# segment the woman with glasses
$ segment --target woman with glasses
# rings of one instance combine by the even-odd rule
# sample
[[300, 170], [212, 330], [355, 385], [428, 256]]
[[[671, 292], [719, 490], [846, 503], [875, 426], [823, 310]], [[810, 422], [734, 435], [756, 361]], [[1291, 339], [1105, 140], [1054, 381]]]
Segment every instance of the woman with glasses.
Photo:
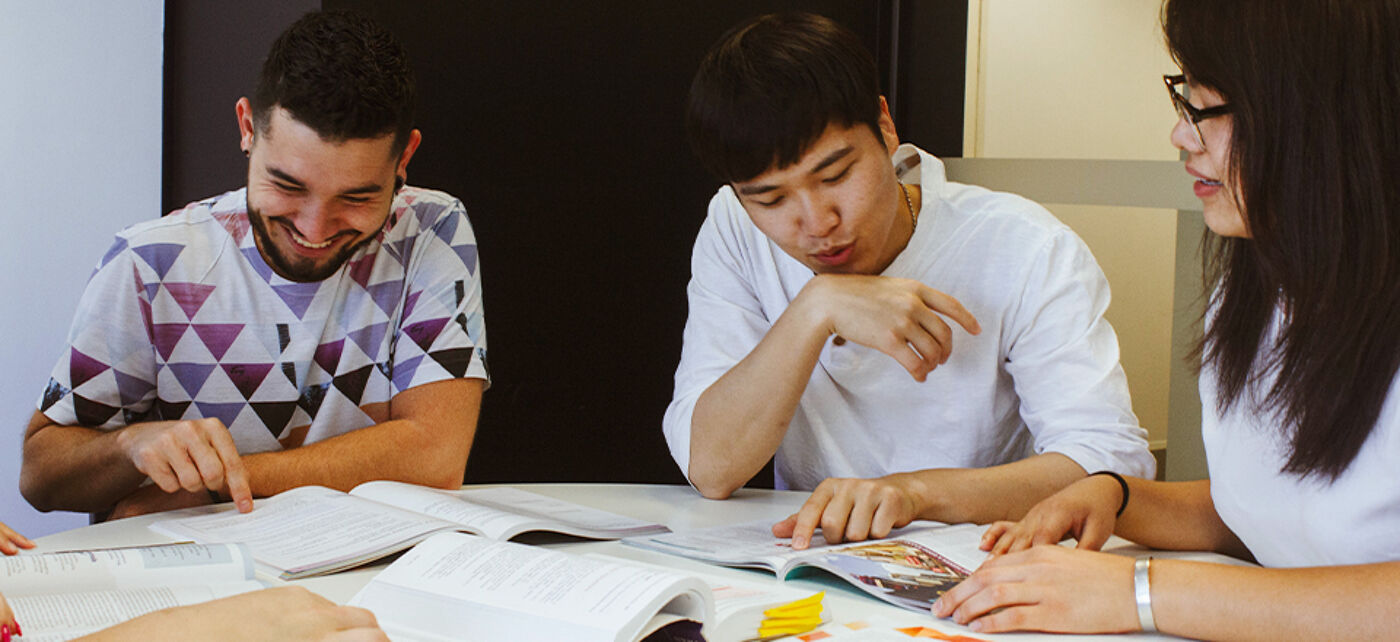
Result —
[[[987, 632], [1023, 629], [1086, 632], [1154, 630], [1203, 639], [1392, 639], [1400, 635], [1400, 314], [1400, 0], [1167, 0], [1162, 16], [1168, 46], [1185, 75], [1166, 78], [1179, 117], [1171, 141], [1184, 151], [1210, 233], [1209, 289], [1200, 375], [1209, 481], [1167, 483], [1094, 474], [1033, 507], [1021, 522], [994, 524], [982, 544], [996, 555], [934, 605], [934, 613]], [[1152, 548], [1217, 551], [1257, 561], [1263, 568], [1094, 553], [1113, 532]], [[1081, 550], [1049, 545], [1072, 534]]]

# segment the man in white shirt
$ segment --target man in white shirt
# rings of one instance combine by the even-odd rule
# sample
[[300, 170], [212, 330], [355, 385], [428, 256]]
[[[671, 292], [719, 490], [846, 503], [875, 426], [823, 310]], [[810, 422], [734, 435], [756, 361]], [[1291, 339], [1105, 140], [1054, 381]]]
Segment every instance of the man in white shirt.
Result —
[[870, 55], [850, 32], [819, 15], [791, 14], [760, 17], [731, 29], [703, 60], [690, 90], [686, 125], [700, 161], [727, 184], [714, 196], [694, 249], [684, 347], [663, 429], [673, 456], [692, 484], [707, 497], [726, 498], [774, 457], [777, 487], [815, 490], [802, 510], [773, 528], [805, 548], [817, 526], [829, 542], [879, 537], [916, 518], [980, 522], [1018, 518], [1033, 504], [1092, 470], [1151, 477], [1156, 467], [1131, 407], [1114, 333], [1102, 316], [1109, 303], [1108, 283], [1081, 239], [1041, 207], [1022, 198], [946, 181], [940, 161], [910, 145], [900, 146]]

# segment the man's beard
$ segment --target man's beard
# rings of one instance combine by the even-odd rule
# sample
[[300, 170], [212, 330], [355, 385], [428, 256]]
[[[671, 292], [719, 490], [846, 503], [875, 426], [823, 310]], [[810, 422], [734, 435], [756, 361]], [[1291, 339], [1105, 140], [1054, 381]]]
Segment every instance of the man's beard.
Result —
[[373, 239], [373, 234], [347, 245], [321, 263], [302, 257], [288, 257], [273, 240], [268, 229], [265, 217], [249, 202], [248, 215], [250, 226], [261, 254], [270, 267], [280, 276], [293, 282], [311, 282], [322, 281], [338, 271], [353, 254]]

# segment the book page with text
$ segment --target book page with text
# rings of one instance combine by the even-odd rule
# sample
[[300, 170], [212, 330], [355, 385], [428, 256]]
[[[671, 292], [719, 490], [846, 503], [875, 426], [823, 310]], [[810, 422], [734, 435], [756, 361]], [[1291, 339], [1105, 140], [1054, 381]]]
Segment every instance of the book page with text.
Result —
[[157, 610], [198, 603], [264, 588], [262, 582], [248, 581], [212, 584], [201, 586], [172, 586], [40, 595], [6, 596], [17, 620], [23, 624], [26, 634], [21, 638], [26, 642], [73, 639]]
[[0, 585], [7, 596], [159, 586], [252, 580], [254, 576], [253, 561], [249, 550], [243, 546], [231, 544], [202, 545], [185, 543], [181, 544], [58, 552], [0, 557]]
[[351, 494], [451, 521], [467, 527], [472, 531], [492, 539], [505, 540], [525, 532], [541, 530], [602, 539], [665, 531], [663, 526], [515, 488], [501, 487], [450, 491], [391, 481], [375, 481], [358, 485]]
[[657, 611], [668, 610], [702, 621], [710, 612], [708, 589], [701, 581], [678, 574], [565, 554], [557, 551], [454, 533], [441, 533], [424, 541], [386, 568], [349, 603], [372, 610], [386, 627], [422, 630], [427, 637], [440, 636], [474, 639], [608, 641], [633, 639]]
[[282, 571], [285, 579], [343, 569], [406, 548], [429, 533], [458, 528], [454, 524], [428, 516], [352, 496], [325, 487], [307, 486], [287, 491], [262, 502], [250, 513], [240, 514], [232, 506], [219, 513], [154, 522], [151, 529], [169, 535], [204, 542], [245, 542], [258, 562]]

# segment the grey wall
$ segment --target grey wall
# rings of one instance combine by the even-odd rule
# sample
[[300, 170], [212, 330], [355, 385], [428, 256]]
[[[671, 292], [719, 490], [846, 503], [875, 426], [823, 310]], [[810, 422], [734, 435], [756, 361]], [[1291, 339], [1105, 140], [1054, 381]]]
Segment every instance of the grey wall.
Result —
[[33, 537], [85, 524], [87, 516], [69, 513], [43, 515], [33, 510], [18, 493], [21, 437], [53, 366], [60, 354], [77, 299], [86, 280], [118, 228], [160, 214], [162, 0], [126, 0], [114, 3], [103, 2], [0, 0], [0, 77], [6, 85], [0, 96], [0, 219], [7, 237], [0, 259], [0, 365], [0, 520]]

